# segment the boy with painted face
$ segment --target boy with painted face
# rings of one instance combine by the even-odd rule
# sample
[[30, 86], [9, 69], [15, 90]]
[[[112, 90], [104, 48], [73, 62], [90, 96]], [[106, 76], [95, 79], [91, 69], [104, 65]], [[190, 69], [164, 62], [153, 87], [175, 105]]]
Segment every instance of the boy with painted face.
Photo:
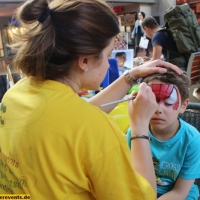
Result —
[[128, 67], [124, 66], [124, 64], [126, 61], [126, 53], [124, 52], [117, 52], [115, 55], [115, 59], [116, 59], [118, 64], [119, 74], [122, 75], [125, 71], [129, 69]]
[[[178, 117], [179, 113], [183, 113], [188, 105], [189, 99], [189, 79], [184, 75], [178, 75], [171, 71], [169, 71], [165, 74], [154, 74], [142, 80], [147, 83], [152, 89], [156, 97], [158, 105], [158, 109], [151, 118], [149, 128], [149, 136], [151, 140], [150, 144], [157, 182], [157, 196], [159, 200], [177, 200], [181, 199], [192, 200], [197, 200], [199, 196], [198, 188], [194, 183], [195, 179], [200, 177], [200, 134], [197, 129], [184, 121]], [[129, 129], [127, 133], [127, 140], [130, 148], [131, 129]], [[133, 138], [136, 139], [144, 139], [142, 138]]]

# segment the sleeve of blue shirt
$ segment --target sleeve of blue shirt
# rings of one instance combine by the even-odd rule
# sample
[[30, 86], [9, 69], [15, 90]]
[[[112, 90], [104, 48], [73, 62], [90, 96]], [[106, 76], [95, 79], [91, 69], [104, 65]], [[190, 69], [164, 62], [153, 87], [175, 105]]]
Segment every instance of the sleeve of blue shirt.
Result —
[[157, 32], [153, 35], [152, 40], [152, 46], [157, 45], [159, 45], [163, 47], [164, 48], [165, 48], [165, 44], [167, 40], [167, 37], [165, 32], [164, 31], [160, 31], [158, 32]]
[[133, 31], [132, 32], [132, 36], [136, 36], [137, 31], [138, 27], [139, 23], [138, 25], [139, 21], [140, 20], [136, 20]]

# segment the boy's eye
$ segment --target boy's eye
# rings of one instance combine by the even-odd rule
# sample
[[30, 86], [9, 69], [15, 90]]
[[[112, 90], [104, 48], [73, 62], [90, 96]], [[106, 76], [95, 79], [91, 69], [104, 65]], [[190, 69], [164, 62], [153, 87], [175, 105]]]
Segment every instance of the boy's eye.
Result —
[[174, 104], [170, 104], [165, 102], [166, 107], [167, 106], [170, 106]]
[[176, 102], [175, 101], [173, 98], [169, 98], [165, 100], [165, 104], [172, 105]]
[[[176, 102], [172, 102], [170, 99], [166, 99], [164, 102], [166, 106], [170, 106], [174, 104]], [[158, 98], [156, 99], [157, 103], [160, 103], [161, 101], [162, 100]]]

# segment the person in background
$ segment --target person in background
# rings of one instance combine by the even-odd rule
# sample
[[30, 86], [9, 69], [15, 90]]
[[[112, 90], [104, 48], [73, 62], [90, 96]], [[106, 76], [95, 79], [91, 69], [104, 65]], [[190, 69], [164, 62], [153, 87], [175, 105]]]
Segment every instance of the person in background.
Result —
[[125, 71], [129, 69], [128, 67], [124, 66], [124, 64], [126, 61], [126, 53], [124, 52], [117, 52], [115, 55], [115, 59], [117, 60], [118, 64], [119, 74], [122, 75]]
[[[27, 1], [18, 8], [14, 17], [19, 21], [22, 28], [27, 26], [27, 29], [19, 42], [13, 47], [17, 47], [17, 53], [13, 63], [15, 67], [20, 68], [25, 77], [16, 83], [3, 97], [0, 112], [1, 119], [0, 128], [0, 165], [1, 179], [0, 194], [30, 194], [32, 200], [67, 199], [73, 199], [90, 200], [94, 199], [105, 200], [124, 199], [129, 200], [138, 199], [151, 200], [156, 198], [156, 184], [153, 163], [151, 157], [149, 140], [141, 139], [131, 141], [134, 148], [130, 151], [126, 142], [125, 136], [117, 124], [108, 114], [116, 105], [101, 107], [102, 104], [123, 98], [138, 78], [147, 76], [153, 73], [165, 74], [168, 68], [175, 70], [179, 74], [183, 73], [175, 65], [159, 60], [148, 63], [127, 71], [114, 82], [88, 101], [81, 99], [77, 93], [83, 89], [98, 90], [110, 66], [108, 60], [112, 52], [116, 36], [119, 32], [119, 24], [117, 16], [104, 0], [55, 0], [50, 3], [46, 0]], [[142, 83], [135, 99], [129, 102], [129, 113], [132, 131], [136, 135], [141, 134], [147, 136], [149, 120], [158, 106], [154, 95], [150, 87], [146, 83]]]
[[162, 57], [163, 60], [174, 64], [179, 67], [184, 71], [186, 71], [187, 62], [186, 61], [184, 57], [179, 54], [177, 47], [172, 35], [166, 31], [164, 30], [157, 31], [159, 28], [159, 26], [155, 18], [151, 17], [146, 17], [142, 22], [142, 26], [145, 33], [147, 37], [151, 38], [151, 42], [153, 47], [153, 54], [151, 60], [154, 60], [159, 59]]
[[[137, 56], [139, 49], [139, 45], [141, 37], [142, 37], [146, 38], [146, 34], [145, 36], [144, 31], [141, 24], [145, 17], [145, 13], [143, 12], [139, 12], [138, 15], [138, 20], [136, 20], [133, 31], [132, 30], [131, 38], [134, 39], [135, 39], [135, 48], [134, 57], [138, 57]], [[146, 51], [146, 56], [149, 57], [150, 55], [148, 48], [144, 50]]]
[[[155, 172], [157, 180], [157, 195], [159, 200], [164, 200], [173, 199], [180, 200], [184, 199], [189, 200], [193, 199], [197, 200], [199, 196], [199, 191], [197, 185], [194, 184], [195, 179], [200, 177], [200, 134], [198, 130], [178, 117], [179, 113], [183, 113], [187, 107], [189, 100], [189, 89], [190, 82], [186, 75], [178, 75], [172, 71], [169, 71], [165, 74], [158, 74], [150, 75], [142, 80], [149, 85], [154, 93], [158, 103], [158, 107], [151, 119], [149, 127], [149, 136], [151, 140], [150, 146], [152, 154], [152, 159], [154, 163]], [[131, 148], [130, 137], [131, 139], [131, 131], [129, 128], [127, 135], [127, 140], [129, 144]]]

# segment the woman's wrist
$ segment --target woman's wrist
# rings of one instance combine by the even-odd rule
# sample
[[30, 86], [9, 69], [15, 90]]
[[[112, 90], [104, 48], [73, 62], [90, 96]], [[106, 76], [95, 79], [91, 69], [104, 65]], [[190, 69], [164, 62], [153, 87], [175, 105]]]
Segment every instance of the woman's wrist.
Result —
[[130, 77], [134, 80], [135, 80], [136, 83], [137, 81], [137, 80], [141, 77], [137, 76], [137, 68], [136, 70], [137, 67], [132, 68], [134, 69], [129, 70]]
[[131, 131], [132, 135], [136, 135], [141, 134], [147, 136], [148, 136], [149, 124], [148, 122], [145, 122], [141, 120], [141, 121], [136, 122], [138, 123], [134, 123], [131, 121], [130, 120], [131, 124], [130, 122]]
[[136, 84], [137, 82], [137, 80], [132, 77], [131, 78], [130, 70], [127, 70], [123, 73], [124, 77], [128, 83], [132, 86]]
[[150, 143], [151, 139], [150, 137], [145, 135], [139, 134], [134, 135], [132, 134], [130, 138], [131, 141], [135, 139], [145, 139], [149, 141]]

